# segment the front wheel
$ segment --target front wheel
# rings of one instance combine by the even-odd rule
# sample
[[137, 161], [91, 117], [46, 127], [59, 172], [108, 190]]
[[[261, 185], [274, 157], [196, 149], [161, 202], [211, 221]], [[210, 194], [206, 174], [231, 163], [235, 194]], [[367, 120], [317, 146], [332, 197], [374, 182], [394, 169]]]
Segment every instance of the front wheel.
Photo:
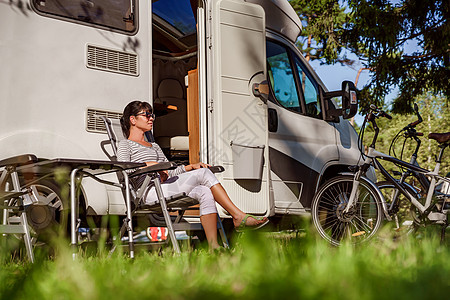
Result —
[[333, 245], [338, 246], [344, 241], [348, 241], [353, 244], [362, 243], [372, 238], [379, 228], [383, 217], [382, 213], [381, 200], [376, 190], [365, 180], [359, 181], [358, 197], [348, 212], [344, 212], [348, 202], [353, 185], [353, 176], [347, 175], [342, 175], [331, 179], [321, 186], [313, 199], [311, 210], [313, 223], [320, 235], [322, 237]]

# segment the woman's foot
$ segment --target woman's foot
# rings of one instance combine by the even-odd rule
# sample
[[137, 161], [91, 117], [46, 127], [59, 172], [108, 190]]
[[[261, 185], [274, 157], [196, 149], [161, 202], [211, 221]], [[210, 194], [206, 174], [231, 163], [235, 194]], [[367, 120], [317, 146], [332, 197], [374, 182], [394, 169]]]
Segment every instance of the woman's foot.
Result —
[[269, 220], [265, 217], [259, 217], [249, 214], [242, 214], [237, 218], [233, 218], [233, 222], [236, 230], [241, 231], [247, 229], [258, 229], [267, 224]]
[[210, 249], [210, 253], [219, 255], [222, 254], [230, 252], [230, 249], [228, 248], [223, 247], [219, 246], [219, 247], [214, 249]]

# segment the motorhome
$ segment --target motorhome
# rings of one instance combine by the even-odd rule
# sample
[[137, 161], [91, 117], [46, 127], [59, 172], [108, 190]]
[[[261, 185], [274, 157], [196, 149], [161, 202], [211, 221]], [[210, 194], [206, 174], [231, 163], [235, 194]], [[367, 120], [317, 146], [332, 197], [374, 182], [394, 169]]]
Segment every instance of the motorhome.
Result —
[[[0, 56], [2, 68], [0, 75], [0, 159], [30, 152], [40, 158], [68, 158], [107, 159], [100, 144], [107, 139], [105, 127], [98, 115], [118, 120], [125, 105], [135, 99], [150, 101], [157, 115], [153, 135], [170, 159], [185, 162], [201, 161], [224, 166], [226, 171], [217, 175], [232, 199], [243, 211], [275, 219], [279, 216], [307, 214], [314, 194], [320, 184], [356, 162], [359, 157], [355, 130], [345, 119], [355, 113], [356, 93], [351, 82], [343, 82], [343, 91], [329, 92], [294, 44], [303, 27], [297, 15], [287, 0], [155, 0], [151, 1], [135, 0], [12, 0], [0, 2]], [[125, 208], [121, 190], [83, 178], [82, 201], [87, 215], [125, 214]], [[47, 180], [33, 186], [41, 198], [28, 209], [30, 222], [34, 228], [43, 228], [53, 222], [65, 204], [60, 200], [58, 186]], [[342, 95], [342, 110], [331, 97]], [[226, 211], [219, 209], [221, 217], [227, 218]]]

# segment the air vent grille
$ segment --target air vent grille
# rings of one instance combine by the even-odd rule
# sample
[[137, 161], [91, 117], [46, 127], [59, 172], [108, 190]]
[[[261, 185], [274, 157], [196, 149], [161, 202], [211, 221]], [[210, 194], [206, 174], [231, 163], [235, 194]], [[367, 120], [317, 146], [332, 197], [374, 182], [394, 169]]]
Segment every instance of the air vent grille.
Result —
[[95, 69], [114, 72], [129, 75], [138, 76], [138, 58], [137, 54], [109, 49], [104, 48], [91, 45], [87, 45], [87, 67]]
[[98, 117], [103, 116], [107, 117], [111, 119], [115, 119], [119, 120], [121, 118], [122, 114], [123, 113], [91, 108], [88, 108], [87, 111], [86, 126], [86, 130], [89, 132], [103, 133], [107, 133], [106, 128], [104, 122]]

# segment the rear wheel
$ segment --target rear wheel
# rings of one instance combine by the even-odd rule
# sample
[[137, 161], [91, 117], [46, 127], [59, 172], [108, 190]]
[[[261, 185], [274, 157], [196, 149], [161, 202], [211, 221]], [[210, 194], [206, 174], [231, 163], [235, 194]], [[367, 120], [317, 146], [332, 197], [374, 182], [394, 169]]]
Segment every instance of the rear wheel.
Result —
[[66, 234], [68, 227], [68, 203], [62, 199], [61, 190], [57, 184], [50, 180], [44, 180], [30, 186], [31, 189], [37, 201], [25, 207], [29, 224], [33, 230], [33, 241], [36, 246], [49, 243], [54, 238], [57, 236]]
[[382, 214], [381, 201], [375, 189], [363, 179], [359, 183], [359, 193], [355, 203], [348, 212], [344, 212], [349, 199], [353, 184], [353, 176], [346, 176], [344, 175], [333, 178], [325, 183], [317, 192], [313, 200], [311, 210], [313, 222], [321, 237], [322, 237], [333, 245], [339, 246], [343, 241], [348, 241], [354, 244], [362, 243], [372, 238], [379, 228], [382, 220]]

